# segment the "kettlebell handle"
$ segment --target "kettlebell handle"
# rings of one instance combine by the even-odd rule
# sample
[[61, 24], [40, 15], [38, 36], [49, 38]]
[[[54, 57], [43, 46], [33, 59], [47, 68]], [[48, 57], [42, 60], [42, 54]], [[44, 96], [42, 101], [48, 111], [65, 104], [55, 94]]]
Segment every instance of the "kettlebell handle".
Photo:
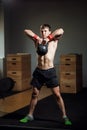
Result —
[[45, 45], [48, 44], [44, 38], [41, 44]]

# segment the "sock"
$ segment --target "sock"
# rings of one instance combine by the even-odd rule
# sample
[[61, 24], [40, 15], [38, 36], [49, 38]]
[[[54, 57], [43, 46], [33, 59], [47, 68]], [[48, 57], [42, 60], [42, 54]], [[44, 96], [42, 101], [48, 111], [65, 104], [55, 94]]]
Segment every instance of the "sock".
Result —
[[67, 118], [66, 114], [64, 117], [63, 115], [63, 119]]
[[28, 114], [27, 116], [32, 120], [34, 119], [33, 115]]

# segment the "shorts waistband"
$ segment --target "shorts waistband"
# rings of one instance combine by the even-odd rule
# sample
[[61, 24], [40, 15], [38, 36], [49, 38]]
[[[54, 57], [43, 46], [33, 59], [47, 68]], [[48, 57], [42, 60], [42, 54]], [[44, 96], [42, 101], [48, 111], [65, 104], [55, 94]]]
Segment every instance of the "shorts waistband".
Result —
[[42, 69], [38, 67], [36, 69], [40, 70], [41, 71], [49, 71], [55, 69], [54, 67], [47, 69]]

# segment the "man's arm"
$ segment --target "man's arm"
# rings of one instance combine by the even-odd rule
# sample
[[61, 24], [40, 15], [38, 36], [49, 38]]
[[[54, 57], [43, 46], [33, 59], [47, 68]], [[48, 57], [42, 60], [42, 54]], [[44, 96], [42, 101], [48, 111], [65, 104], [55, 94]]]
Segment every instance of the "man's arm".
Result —
[[57, 29], [53, 32], [47, 37], [48, 41], [57, 40], [59, 40], [62, 36], [64, 34], [64, 30], [61, 28], [59, 29]]
[[26, 35], [36, 42], [37, 41], [40, 43], [41, 42], [41, 38], [31, 30], [25, 29], [24, 32]]

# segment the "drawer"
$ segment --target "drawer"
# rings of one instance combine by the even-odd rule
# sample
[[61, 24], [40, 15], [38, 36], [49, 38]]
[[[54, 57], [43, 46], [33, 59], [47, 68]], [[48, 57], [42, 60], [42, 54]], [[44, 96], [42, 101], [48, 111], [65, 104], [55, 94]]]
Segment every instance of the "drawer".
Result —
[[82, 80], [79, 76], [77, 79], [72, 79], [74, 78], [68, 79], [70, 78], [66, 79], [62, 78], [60, 80], [60, 88], [62, 93], [76, 93], [80, 91], [81, 89], [82, 91]]
[[62, 82], [60, 84], [60, 89], [61, 93], [76, 93], [82, 90], [82, 84], [76, 84], [75, 82], [73, 83], [68, 83], [70, 82], [66, 83]]
[[76, 79], [76, 73], [74, 72], [61, 72], [60, 75], [60, 80], [67, 80], [68, 79], [69, 80]]
[[17, 61], [22, 61], [22, 58], [19, 56], [9, 56], [8, 58], [7, 56], [7, 61], [14, 61], [12, 62]]
[[31, 70], [31, 62], [27, 61], [28, 62], [23, 62], [13, 61], [9, 61], [6, 63], [7, 71], [10, 70], [27, 70], [27, 71]]
[[77, 82], [76, 78], [69, 79], [65, 78], [67, 79], [63, 78], [60, 78], [60, 84], [73, 84], [71, 85], [76, 86], [76, 80]]
[[76, 93], [77, 91], [76, 84], [70, 84], [68, 83], [64, 84], [66, 83], [61, 83], [60, 85], [60, 89], [61, 93]]
[[31, 75], [32, 74], [28, 72], [30, 71], [7, 71], [7, 76], [13, 78], [22, 79], [29, 78]]
[[61, 55], [60, 58], [60, 64], [70, 64], [68, 63], [81, 64], [82, 62], [82, 55]]
[[8, 54], [6, 58], [7, 61], [14, 61], [12, 62], [17, 61], [21, 61], [22, 62], [23, 61], [24, 62], [29, 59], [31, 60], [31, 54], [28, 54], [18, 53], [16, 54]]
[[9, 62], [8, 60], [7, 65], [7, 71], [10, 70], [22, 70], [23, 69], [22, 64], [23, 63], [15, 61]]
[[72, 71], [78, 72], [76, 71], [81, 71], [82, 70], [82, 66], [80, 65], [73, 64], [69, 63], [70, 64], [65, 64], [59, 65], [59, 68], [60, 72], [65, 72], [63, 71], [67, 72]]
[[60, 72], [66, 72], [69, 71], [67, 72], [71, 71], [75, 71], [76, 73], [76, 64], [62, 64], [64, 65], [59, 65], [59, 68]]
[[64, 71], [59, 73], [59, 77], [65, 79], [75, 79], [75, 78], [79, 80], [82, 80], [82, 71], [81, 70], [79, 71], [74, 72], [76, 71]]

